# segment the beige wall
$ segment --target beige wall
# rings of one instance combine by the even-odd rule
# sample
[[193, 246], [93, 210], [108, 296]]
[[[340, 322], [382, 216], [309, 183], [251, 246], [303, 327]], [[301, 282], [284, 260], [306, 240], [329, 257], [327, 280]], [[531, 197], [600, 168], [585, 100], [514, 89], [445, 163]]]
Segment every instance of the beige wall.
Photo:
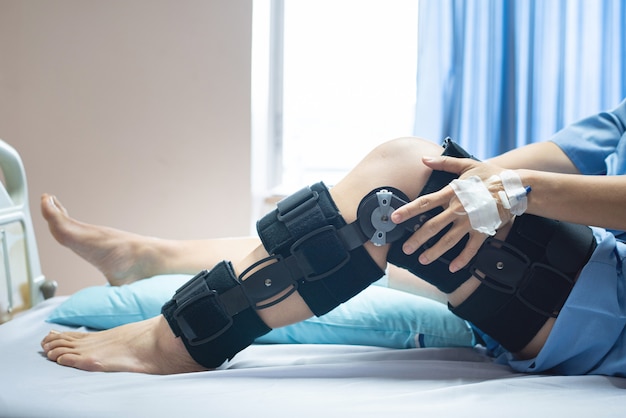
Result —
[[31, 204], [43, 273], [60, 284], [59, 294], [68, 294], [87, 285], [101, 284], [103, 280], [95, 270], [52, 240], [39, 212], [39, 196], [46, 191], [56, 194], [76, 218], [151, 235], [175, 238], [222, 237], [249, 233], [250, 201], [250, 62], [252, 1], [248, 0], [0, 0], [0, 137], [18, 150], [26, 166]]

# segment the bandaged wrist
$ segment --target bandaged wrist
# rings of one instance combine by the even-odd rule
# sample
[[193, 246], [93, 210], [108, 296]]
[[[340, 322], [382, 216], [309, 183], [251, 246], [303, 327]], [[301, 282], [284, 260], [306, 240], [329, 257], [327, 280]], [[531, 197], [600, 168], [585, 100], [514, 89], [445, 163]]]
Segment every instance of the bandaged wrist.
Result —
[[482, 233], [490, 235], [495, 235], [497, 228], [502, 224], [496, 202], [488, 188], [478, 176], [472, 176], [465, 179], [456, 179], [449, 183], [468, 215], [472, 228]]
[[520, 176], [514, 170], [505, 170], [500, 173], [500, 176], [506, 197], [506, 201], [500, 192], [499, 196], [504, 207], [510, 210], [511, 214], [518, 216], [523, 214], [527, 208], [527, 195], [530, 189], [523, 186]]

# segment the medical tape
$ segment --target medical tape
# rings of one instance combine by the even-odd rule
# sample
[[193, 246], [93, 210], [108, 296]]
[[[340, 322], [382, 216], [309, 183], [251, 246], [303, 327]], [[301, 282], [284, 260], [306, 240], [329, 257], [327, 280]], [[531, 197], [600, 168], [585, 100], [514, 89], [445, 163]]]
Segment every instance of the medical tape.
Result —
[[508, 199], [508, 209], [506, 206], [503, 196], [499, 193], [500, 198], [505, 208], [510, 210], [511, 214], [518, 216], [523, 214], [527, 208], [527, 194], [530, 188], [525, 188], [522, 183], [520, 176], [514, 170], [505, 170], [500, 173], [500, 176], [504, 190]]
[[494, 236], [497, 228], [502, 224], [496, 202], [488, 188], [478, 176], [472, 176], [465, 179], [456, 179], [449, 183], [468, 215], [472, 228], [482, 233]]

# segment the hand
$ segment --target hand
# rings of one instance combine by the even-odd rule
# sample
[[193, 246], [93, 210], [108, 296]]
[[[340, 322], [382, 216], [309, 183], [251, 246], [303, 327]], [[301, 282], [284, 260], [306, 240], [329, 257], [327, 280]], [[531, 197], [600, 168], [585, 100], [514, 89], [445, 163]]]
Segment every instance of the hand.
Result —
[[[391, 216], [393, 223], [400, 223], [437, 207], [444, 207], [443, 211], [422, 225], [403, 245], [403, 251], [408, 255], [413, 254], [417, 249], [451, 223], [451, 228], [430, 248], [424, 251], [419, 257], [420, 264], [428, 264], [435, 260], [457, 244], [464, 236], [470, 234], [466, 245], [459, 255], [450, 263], [449, 270], [454, 273], [466, 266], [476, 254], [488, 235], [479, 232], [473, 229], [463, 207], [452, 188], [449, 185], [436, 192], [422, 196], [397, 209]], [[494, 165], [466, 158], [458, 158], [446, 156], [437, 157], [423, 157], [422, 162], [431, 169], [458, 174], [461, 180], [471, 176], [477, 176], [485, 181], [502, 172], [502, 168]], [[512, 218], [510, 212], [498, 204], [498, 211], [503, 224], [509, 222]], [[494, 196], [499, 190], [503, 190], [501, 182], [491, 182], [487, 187]]]

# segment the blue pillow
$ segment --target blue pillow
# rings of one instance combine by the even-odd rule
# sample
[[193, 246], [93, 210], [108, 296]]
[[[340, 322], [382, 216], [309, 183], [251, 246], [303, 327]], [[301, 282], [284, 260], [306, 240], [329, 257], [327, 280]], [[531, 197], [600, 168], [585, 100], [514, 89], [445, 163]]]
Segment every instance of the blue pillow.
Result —
[[[380, 286], [371, 286], [360, 294], [320, 318], [311, 318], [302, 322], [274, 330], [258, 339], [257, 343], [345, 344], [378, 346], [396, 348], [474, 346], [473, 332], [467, 323], [449, 312], [446, 306], [433, 300]], [[49, 322], [72, 326], [83, 326], [95, 329], [106, 329], [160, 315], [161, 307], [181, 285], [192, 277], [188, 275], [162, 275], [121, 286], [99, 286], [86, 288], [77, 292], [56, 308], [48, 318]]]

